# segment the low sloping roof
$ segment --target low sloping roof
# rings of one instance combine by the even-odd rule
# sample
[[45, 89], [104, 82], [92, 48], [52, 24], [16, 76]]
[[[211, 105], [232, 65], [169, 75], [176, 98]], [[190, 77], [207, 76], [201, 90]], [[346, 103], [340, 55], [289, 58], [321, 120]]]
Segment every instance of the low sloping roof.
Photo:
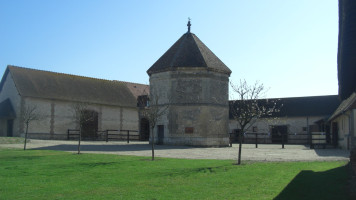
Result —
[[12, 119], [16, 118], [16, 115], [12, 105], [10, 99], [7, 99], [3, 101], [0, 104], [0, 118]]
[[[51, 99], [83, 102], [128, 107], [136, 107], [136, 100], [135, 98], [125, 84], [120, 82], [72, 75], [39, 70], [32, 69], [13, 66], [8, 66], [6, 70], [11, 74], [17, 89], [21, 96]], [[3, 81], [5, 81], [3, 77], [2, 83], [0, 85], [0, 92], [2, 89]]]
[[142, 84], [129, 82], [121, 82], [125, 84], [126, 84], [126, 85], [134, 96], [135, 96], [136, 100], [139, 96], [145, 95], [149, 95], [149, 85]]
[[280, 115], [285, 116], [330, 116], [334, 111], [340, 104], [340, 100], [337, 95], [327, 95], [325, 96], [317, 96], [299, 97], [285, 98], [281, 98], [281, 102], [283, 105], [281, 110]]
[[356, 94], [355, 92], [351, 94], [350, 97], [342, 101], [341, 103], [329, 119], [329, 121], [332, 120], [343, 113], [350, 109], [352, 109], [356, 108]]
[[[276, 98], [268, 99], [268, 101], [273, 102], [277, 102], [277, 106], [282, 105], [279, 113], [276, 113], [272, 116], [277, 117], [292, 117], [315, 116], [330, 116], [339, 105], [340, 105], [340, 101], [337, 95], [328, 95], [324, 96], [318, 96], [298, 97], [280, 98]], [[260, 104], [265, 104], [266, 99], [258, 99], [263, 102]], [[230, 107], [232, 106], [232, 102], [230, 102]], [[232, 118], [231, 113], [230, 114], [230, 118]]]
[[176, 42], [146, 71], [150, 75], [154, 73], [171, 70], [175, 70], [175, 69], [180, 67], [205, 68], [209, 70], [225, 73], [231, 75], [231, 70], [207, 47], [194, 33], [187, 32]]

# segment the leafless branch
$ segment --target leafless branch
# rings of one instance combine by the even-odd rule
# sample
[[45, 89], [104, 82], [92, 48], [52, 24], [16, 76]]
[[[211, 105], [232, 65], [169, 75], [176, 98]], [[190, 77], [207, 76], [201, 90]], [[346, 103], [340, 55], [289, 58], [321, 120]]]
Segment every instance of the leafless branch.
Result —
[[22, 122], [25, 123], [26, 127], [25, 134], [24, 146], [24, 150], [26, 150], [27, 139], [28, 133], [28, 128], [30, 124], [34, 121], [38, 121], [43, 119], [44, 117], [38, 110], [36, 105], [28, 105], [23, 109], [21, 117]]
[[239, 151], [238, 164], [240, 164], [241, 160], [242, 132], [243, 133], [247, 130], [260, 118], [273, 116], [276, 113], [280, 111], [280, 105], [277, 105], [277, 100], [272, 100], [264, 99], [266, 100], [261, 99], [265, 94], [265, 86], [257, 81], [252, 85], [250, 85], [244, 80], [240, 80], [239, 84], [230, 83], [233, 90], [239, 98], [230, 102], [230, 113], [237, 122], [241, 131], [239, 137]]

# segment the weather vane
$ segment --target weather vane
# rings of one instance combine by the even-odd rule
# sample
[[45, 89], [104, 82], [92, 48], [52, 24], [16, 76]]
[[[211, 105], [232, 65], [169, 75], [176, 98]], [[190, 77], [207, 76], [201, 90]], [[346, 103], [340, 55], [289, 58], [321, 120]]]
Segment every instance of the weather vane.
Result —
[[187, 23], [188, 29], [188, 33], [190, 33], [191, 22], [190, 24], [191, 19], [192, 18], [188, 17], [188, 25]]

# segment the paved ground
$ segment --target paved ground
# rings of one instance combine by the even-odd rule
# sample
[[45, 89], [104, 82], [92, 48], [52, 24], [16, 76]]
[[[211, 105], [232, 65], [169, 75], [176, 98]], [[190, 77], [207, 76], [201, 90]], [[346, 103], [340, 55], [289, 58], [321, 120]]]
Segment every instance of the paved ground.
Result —
[[[343, 160], [349, 160], [349, 152], [345, 150], [335, 149], [310, 149], [302, 145], [286, 145], [283, 150], [280, 145], [260, 145], [256, 150], [255, 145], [249, 144], [243, 144], [242, 155], [242, 160], [263, 161], [320, 161]], [[217, 148], [197, 148], [181, 146], [155, 145], [156, 149], [155, 153], [156, 157], [182, 158], [195, 159], [224, 159], [237, 160], [238, 144], [234, 144], [233, 147]], [[122, 155], [151, 156], [151, 146], [146, 142], [131, 142], [128, 144], [125, 142], [108, 142], [108, 143], [99, 141], [91, 142], [83, 141], [81, 147], [81, 153], [102, 153]], [[35, 140], [31, 139], [27, 146], [28, 149], [41, 149], [56, 150], [74, 152], [77, 150], [77, 141]], [[23, 144], [0, 144], [0, 148], [23, 148]]]

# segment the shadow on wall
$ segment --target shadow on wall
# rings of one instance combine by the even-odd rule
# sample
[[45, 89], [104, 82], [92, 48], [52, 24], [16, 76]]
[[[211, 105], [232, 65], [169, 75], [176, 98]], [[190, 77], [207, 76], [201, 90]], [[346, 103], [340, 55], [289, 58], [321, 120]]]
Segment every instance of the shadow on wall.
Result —
[[273, 199], [278, 200], [286, 200], [284, 199], [292, 200], [294, 199], [299, 200], [301, 199], [305, 200], [310, 199], [324, 199], [322, 200], [331, 199], [355, 199], [350, 196], [350, 189], [348, 185], [349, 175], [349, 165], [344, 166], [321, 172], [315, 172], [308, 170], [300, 172], [284, 189], [278, 196]]

